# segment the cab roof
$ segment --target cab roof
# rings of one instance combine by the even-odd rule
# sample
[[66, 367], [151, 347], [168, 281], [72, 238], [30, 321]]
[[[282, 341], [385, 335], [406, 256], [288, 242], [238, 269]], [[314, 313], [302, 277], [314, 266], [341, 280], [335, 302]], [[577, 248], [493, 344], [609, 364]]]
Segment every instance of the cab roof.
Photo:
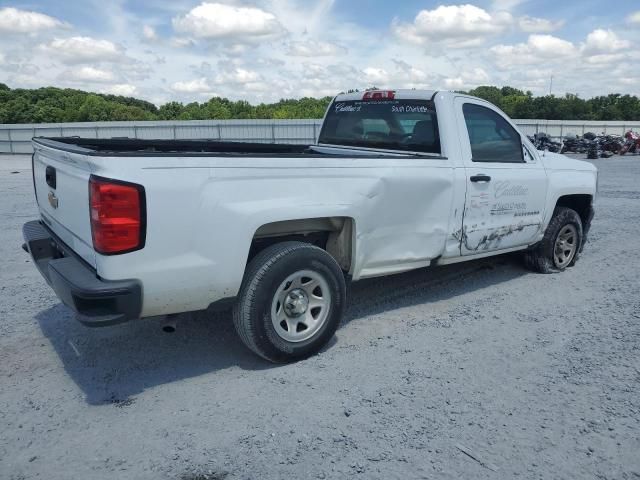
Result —
[[365, 94], [371, 94], [375, 92], [381, 92], [383, 95], [393, 91], [393, 98], [404, 100], [432, 100], [435, 94], [440, 92], [436, 90], [399, 89], [395, 90], [389, 89], [377, 89], [375, 90], [368, 90], [349, 93], [344, 93], [340, 94], [335, 97], [335, 101], [351, 101], [362, 100]]

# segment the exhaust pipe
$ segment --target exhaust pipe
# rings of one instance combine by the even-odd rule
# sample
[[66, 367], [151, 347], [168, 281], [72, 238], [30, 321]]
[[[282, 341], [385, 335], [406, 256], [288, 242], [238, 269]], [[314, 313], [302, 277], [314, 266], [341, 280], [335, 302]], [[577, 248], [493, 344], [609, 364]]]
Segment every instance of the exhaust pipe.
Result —
[[177, 319], [177, 314], [170, 314], [172, 315], [168, 315], [165, 323], [162, 328], [162, 331], [166, 333], [173, 333], [176, 331]]

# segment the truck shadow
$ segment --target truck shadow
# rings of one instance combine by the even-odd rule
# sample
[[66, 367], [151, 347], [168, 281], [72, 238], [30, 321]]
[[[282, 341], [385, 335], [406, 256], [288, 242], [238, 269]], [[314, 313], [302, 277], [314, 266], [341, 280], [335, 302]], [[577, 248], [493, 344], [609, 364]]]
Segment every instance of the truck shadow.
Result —
[[[148, 319], [123, 325], [95, 329], [84, 327], [75, 320], [71, 311], [59, 304], [35, 315], [40, 327], [58, 354], [66, 371], [84, 393], [88, 404], [127, 404], [131, 397], [149, 388], [233, 367], [248, 370], [274, 369], [281, 366], [270, 364], [255, 356], [244, 347], [235, 333], [230, 312], [201, 312], [178, 316], [176, 333], [163, 333], [164, 319]], [[352, 321], [403, 307], [432, 303], [461, 295], [467, 292], [492, 286], [526, 274], [517, 255], [505, 255], [498, 257], [431, 269], [421, 269], [403, 274], [361, 281], [351, 285], [349, 305], [341, 328]]]

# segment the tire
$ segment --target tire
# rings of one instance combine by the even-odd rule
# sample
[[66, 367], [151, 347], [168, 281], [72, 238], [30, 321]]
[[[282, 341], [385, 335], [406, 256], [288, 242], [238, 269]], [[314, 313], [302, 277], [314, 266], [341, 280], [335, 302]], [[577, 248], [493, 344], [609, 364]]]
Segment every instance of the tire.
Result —
[[[574, 265], [582, 248], [583, 236], [583, 228], [581, 219], [577, 212], [569, 208], [563, 207], [557, 207], [541, 241], [525, 253], [525, 265], [530, 269], [537, 272], [546, 274], [559, 272]], [[566, 254], [571, 249], [571, 255]], [[557, 244], [564, 239], [563, 243]], [[573, 237], [572, 241], [568, 240]]]
[[234, 325], [243, 343], [260, 357], [275, 363], [286, 363], [306, 358], [318, 352], [334, 335], [343, 315], [346, 301], [346, 289], [344, 275], [335, 259], [322, 249], [307, 243], [289, 241], [273, 245], [260, 252], [248, 265], [233, 314]]

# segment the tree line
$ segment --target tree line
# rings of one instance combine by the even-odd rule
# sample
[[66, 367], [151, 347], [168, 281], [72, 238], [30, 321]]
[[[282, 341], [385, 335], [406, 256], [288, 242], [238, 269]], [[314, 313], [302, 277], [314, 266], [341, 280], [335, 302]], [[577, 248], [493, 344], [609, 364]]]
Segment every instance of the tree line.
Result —
[[640, 120], [640, 100], [637, 96], [626, 94], [611, 94], [604, 96], [598, 96], [588, 99], [583, 99], [575, 94], [568, 94], [557, 97], [553, 95], [535, 96], [529, 91], [524, 91], [510, 87], [481, 86], [468, 92], [470, 94], [484, 99], [493, 103], [499, 107], [512, 118], [523, 119], [570, 120]]
[[[136, 98], [49, 87], [34, 89], [12, 89], [0, 82], [0, 124], [11, 123], [44, 123], [142, 120], [196, 120], [219, 119], [313, 119], [322, 118], [332, 97], [317, 98], [283, 99], [275, 103], [254, 105], [244, 100], [234, 101], [216, 96], [203, 103], [193, 102], [185, 104], [173, 101], [160, 106]], [[488, 100], [495, 104], [511, 117], [521, 119], [578, 120], [640, 120], [640, 100], [637, 96], [616, 94], [583, 99], [574, 94], [538, 96], [510, 87], [481, 86], [466, 93]]]

